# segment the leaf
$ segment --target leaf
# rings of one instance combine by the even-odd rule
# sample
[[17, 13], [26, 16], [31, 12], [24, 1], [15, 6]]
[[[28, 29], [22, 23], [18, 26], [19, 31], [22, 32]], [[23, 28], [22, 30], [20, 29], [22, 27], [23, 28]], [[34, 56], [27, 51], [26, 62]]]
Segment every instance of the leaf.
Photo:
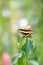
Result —
[[20, 44], [22, 42], [25, 37], [26, 36], [22, 36], [18, 41]]
[[36, 61], [38, 60], [38, 56], [35, 48], [33, 48], [32, 52], [30, 53], [32, 54], [30, 54], [28, 59], [32, 59]]
[[19, 46], [19, 48], [20, 50], [24, 42], [25, 38], [25, 36], [23, 36], [18, 40]]
[[32, 42], [31, 38], [26, 38], [26, 43], [22, 46], [22, 50], [24, 50], [26, 54], [27, 58], [29, 56], [32, 51], [33, 47], [33, 44], [32, 46], [33, 40]]
[[28, 59], [32, 59], [37, 61], [38, 60], [37, 51], [36, 53], [36, 48], [33, 44], [33, 42], [31, 38], [26, 38], [26, 41], [24, 45], [22, 46], [22, 50], [25, 52]]
[[36, 50], [36, 47], [33, 49], [34, 59], [35, 60], [36, 60], [37, 62], [38, 58]]
[[39, 65], [39, 63], [33, 60], [29, 60], [28, 63], [32, 65]]
[[22, 57], [18, 59], [18, 65], [28, 65], [28, 64], [25, 53], [23, 51]]
[[22, 55], [23, 52], [21, 50], [21, 52], [17, 54], [17, 55], [12, 58], [12, 60], [11, 65], [15, 64]]

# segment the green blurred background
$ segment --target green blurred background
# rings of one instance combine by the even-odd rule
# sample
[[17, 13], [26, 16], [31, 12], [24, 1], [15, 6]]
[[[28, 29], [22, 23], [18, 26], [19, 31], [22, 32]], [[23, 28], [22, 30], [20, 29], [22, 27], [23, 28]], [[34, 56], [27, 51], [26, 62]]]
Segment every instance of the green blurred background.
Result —
[[26, 28], [26, 26], [31, 25], [29, 26], [33, 26], [32, 27], [36, 32], [33, 36], [32, 34], [33, 40], [35, 43], [36, 43], [38, 56], [40, 58], [38, 60], [41, 65], [43, 65], [43, 13], [42, 15], [43, 11], [43, 1], [41, 0], [0, 0], [0, 60], [1, 62], [2, 53], [4, 52], [8, 52], [11, 56], [11, 57], [17, 53], [18, 51], [18, 34], [17, 29], [22, 28]]

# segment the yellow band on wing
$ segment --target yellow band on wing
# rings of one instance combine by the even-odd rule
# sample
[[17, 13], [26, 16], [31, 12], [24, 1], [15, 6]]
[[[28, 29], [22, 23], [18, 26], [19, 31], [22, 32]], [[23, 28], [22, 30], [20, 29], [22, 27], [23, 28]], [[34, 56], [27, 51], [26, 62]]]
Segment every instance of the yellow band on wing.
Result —
[[21, 33], [25, 33], [30, 34], [28, 33], [33, 34], [35, 32], [32, 31], [27, 31], [23, 30], [25, 31], [21, 30], [17, 30]]

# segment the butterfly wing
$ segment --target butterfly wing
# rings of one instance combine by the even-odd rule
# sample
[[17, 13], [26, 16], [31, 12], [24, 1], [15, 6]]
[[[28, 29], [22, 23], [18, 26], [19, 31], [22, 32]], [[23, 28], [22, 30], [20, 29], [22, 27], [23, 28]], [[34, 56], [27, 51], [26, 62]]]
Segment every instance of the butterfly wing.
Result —
[[24, 34], [26, 36], [33, 34], [35, 32], [32, 30], [28, 30], [22, 29], [18, 29], [18, 32]]

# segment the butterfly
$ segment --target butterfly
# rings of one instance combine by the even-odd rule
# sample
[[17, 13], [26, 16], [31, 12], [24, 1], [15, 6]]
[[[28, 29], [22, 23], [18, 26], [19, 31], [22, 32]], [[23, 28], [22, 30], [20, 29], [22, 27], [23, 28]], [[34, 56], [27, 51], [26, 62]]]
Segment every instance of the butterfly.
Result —
[[32, 30], [22, 29], [18, 29], [18, 32], [23, 34], [23, 35], [28, 37], [29, 36], [32, 34], [34, 34], [34, 31]]

